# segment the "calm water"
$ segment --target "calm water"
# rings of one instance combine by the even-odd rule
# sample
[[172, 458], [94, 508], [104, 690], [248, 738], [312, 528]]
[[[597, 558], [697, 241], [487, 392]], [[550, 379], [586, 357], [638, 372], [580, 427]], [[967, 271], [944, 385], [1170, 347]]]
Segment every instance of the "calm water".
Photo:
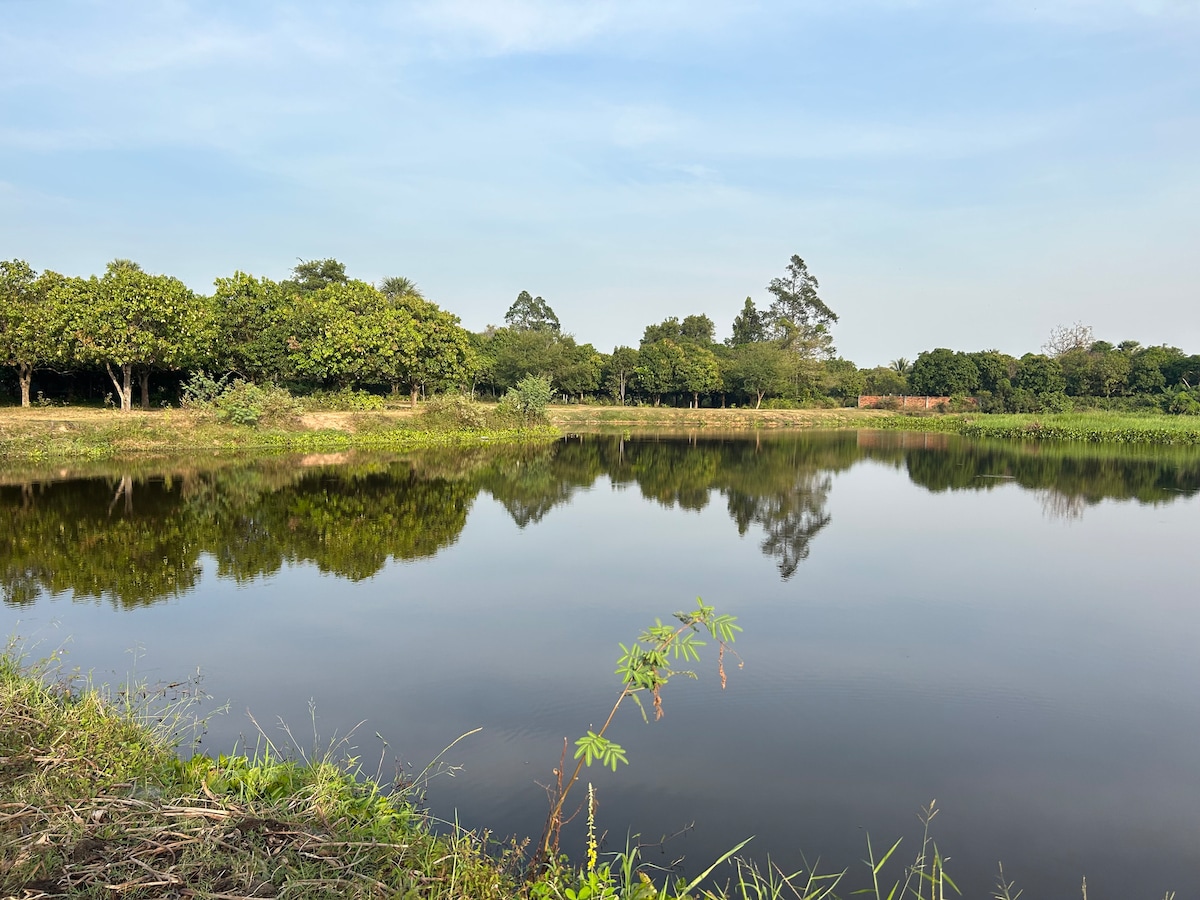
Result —
[[611, 845], [623, 846], [627, 827], [650, 841], [686, 830], [649, 857], [695, 870], [745, 836], [757, 835], [746, 852], [798, 866], [801, 853], [837, 869], [863, 858], [866, 837], [916, 853], [919, 808], [937, 798], [934, 833], [967, 897], [989, 896], [999, 859], [1029, 897], [1074, 897], [1085, 874], [1091, 898], [1200, 896], [1200, 592], [1200, 454], [1149, 450], [1058, 449], [970, 443], [937, 435], [812, 433], [755, 437], [577, 436], [550, 447], [386, 457], [298, 457], [249, 465], [221, 459], [86, 473], [0, 471], [0, 630], [50, 648], [69, 640], [69, 662], [109, 681], [175, 679], [201, 668], [206, 689], [231, 709], [212, 721], [204, 746], [220, 752], [260, 739], [248, 711], [272, 741], [322, 747], [348, 734], [369, 768], [419, 770], [460, 734], [483, 727], [446, 754], [458, 771], [432, 780], [427, 795], [434, 814], [500, 833], [538, 836], [562, 740], [601, 722], [616, 692], [616, 643], [699, 597], [740, 618], [742, 668], [723, 691], [709, 659], [696, 682], [674, 681], [665, 692], [666, 718], [645, 726], [633, 709], [614, 726], [633, 763], [618, 773], [592, 772]]

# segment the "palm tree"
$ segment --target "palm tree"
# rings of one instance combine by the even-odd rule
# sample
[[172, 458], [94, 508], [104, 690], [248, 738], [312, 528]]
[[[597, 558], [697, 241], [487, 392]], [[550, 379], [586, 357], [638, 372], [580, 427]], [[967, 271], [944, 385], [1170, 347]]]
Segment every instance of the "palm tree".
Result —
[[889, 367], [899, 375], [904, 376], [909, 375], [913, 364], [905, 358], [901, 357], [890, 362]]
[[418, 299], [424, 299], [423, 295], [416, 283], [407, 277], [401, 276], [392, 276], [383, 279], [380, 283], [379, 290], [391, 300], [397, 300], [407, 297], [414, 297]]

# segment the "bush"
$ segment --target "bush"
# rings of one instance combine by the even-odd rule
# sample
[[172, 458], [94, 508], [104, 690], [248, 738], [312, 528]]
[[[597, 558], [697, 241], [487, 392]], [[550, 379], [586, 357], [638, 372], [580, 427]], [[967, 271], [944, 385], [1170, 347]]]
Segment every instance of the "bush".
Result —
[[552, 392], [551, 381], [547, 376], [528, 375], [508, 391], [499, 403], [497, 412], [502, 418], [515, 419], [525, 423], [536, 423], [546, 421], [546, 412]]
[[303, 399], [305, 409], [339, 411], [379, 411], [385, 409], [385, 402], [383, 397], [361, 389], [344, 388], [334, 392], [322, 391], [315, 392]]
[[482, 429], [488, 426], [489, 422], [488, 412], [485, 407], [463, 394], [447, 394], [434, 397], [425, 404], [421, 419], [426, 426], [437, 428]]
[[229, 374], [215, 380], [201, 370], [182, 385], [181, 406], [186, 409], [215, 414], [216, 418], [239, 425], [254, 426], [260, 424], [283, 424], [295, 420], [302, 411], [301, 406], [286, 389], [272, 385], [262, 387], [238, 378], [231, 383]]

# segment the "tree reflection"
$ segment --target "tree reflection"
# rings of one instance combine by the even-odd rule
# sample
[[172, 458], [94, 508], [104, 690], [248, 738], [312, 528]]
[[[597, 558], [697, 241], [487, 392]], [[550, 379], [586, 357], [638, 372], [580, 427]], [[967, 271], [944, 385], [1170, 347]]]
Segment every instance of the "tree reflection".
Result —
[[1103, 499], [1165, 503], [1200, 493], [1200, 452], [971, 442], [944, 435], [829, 432], [754, 437], [598, 436], [566, 439], [554, 445], [437, 451], [413, 455], [280, 458], [249, 464], [229, 462], [102, 470], [97, 477], [66, 478], [67, 473], [10, 478], [0, 485], [0, 514], [10, 526], [0, 534], [0, 595], [8, 605], [28, 605], [45, 593], [132, 607], [184, 595], [196, 587], [205, 557], [214, 562], [218, 576], [242, 583], [273, 574], [286, 565], [311, 564], [323, 572], [356, 581], [373, 577], [390, 562], [431, 557], [458, 540], [475, 499], [483, 492], [501, 504], [519, 529], [540, 523], [556, 508], [606, 478], [613, 487], [636, 487], [643, 497], [662, 506], [698, 513], [720, 498], [739, 534], [761, 533], [760, 547], [785, 580], [793, 577], [832, 518], [828, 508], [833, 475], [866, 458], [905, 469], [913, 482], [931, 491], [986, 490], [1013, 484], [1040, 494], [1048, 515], [1072, 520]]

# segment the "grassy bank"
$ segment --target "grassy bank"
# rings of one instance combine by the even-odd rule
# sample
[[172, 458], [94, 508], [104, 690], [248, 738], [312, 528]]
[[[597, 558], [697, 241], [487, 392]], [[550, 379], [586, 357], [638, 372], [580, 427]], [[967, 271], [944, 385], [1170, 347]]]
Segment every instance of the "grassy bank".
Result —
[[[180, 758], [172, 736], [181, 721], [177, 704], [142, 700], [144, 688], [112, 694], [79, 681], [56, 679], [46, 668], [24, 669], [12, 652], [0, 655], [0, 896], [26, 898], [192, 897], [225, 900], [266, 897], [581, 900], [762, 900], [779, 897], [836, 900], [844, 874], [788, 873], [736, 859], [670, 885], [661, 867], [643, 865], [635, 848], [574, 868], [564, 860], [530, 877], [518, 848], [498, 848], [482, 836], [434, 824], [405, 790], [387, 791], [361, 773], [353, 759], [288, 760], [276, 755]], [[936, 879], [949, 897], [950, 885], [927, 829], [915, 863], [870, 850], [862, 875], [875, 885], [868, 896], [932, 897]]]
[[873, 421], [868, 427], [918, 431], [949, 432], [971, 437], [1011, 440], [1129, 444], [1200, 445], [1200, 418], [1187, 416], [1145, 415], [1094, 411], [1083, 413], [1032, 414], [985, 414], [897, 415]]
[[578, 428], [647, 428], [728, 430], [778, 428], [845, 428], [874, 427], [878, 421], [896, 415], [888, 411], [856, 408], [771, 410], [737, 409], [691, 409], [647, 406], [625, 407], [570, 405], [549, 407], [548, 413], [551, 423], [563, 430]]
[[211, 415], [171, 409], [123, 414], [108, 410], [66, 407], [46, 409], [0, 409], [0, 459], [29, 461], [92, 460], [189, 452], [241, 453], [286, 452], [337, 452], [354, 449], [405, 451], [420, 448], [552, 440], [559, 433], [549, 425], [522, 427], [463, 427], [454, 423], [434, 422], [405, 410], [362, 412], [308, 412], [282, 423], [245, 426], [218, 420]]

